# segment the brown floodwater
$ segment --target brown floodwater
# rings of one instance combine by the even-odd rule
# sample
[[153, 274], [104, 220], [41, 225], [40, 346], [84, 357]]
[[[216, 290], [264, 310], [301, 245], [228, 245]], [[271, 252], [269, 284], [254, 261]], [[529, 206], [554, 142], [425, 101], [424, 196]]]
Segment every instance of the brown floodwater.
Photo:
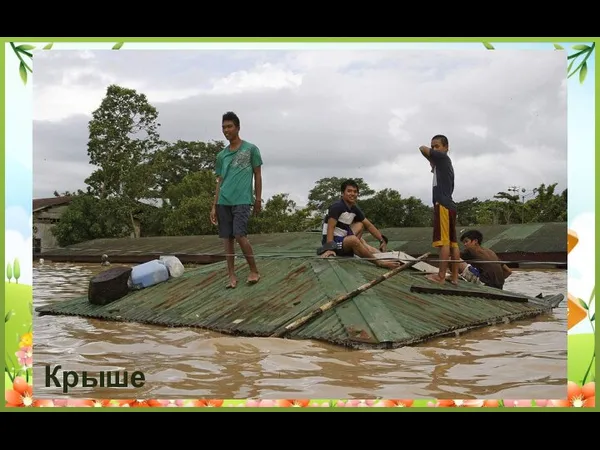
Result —
[[[36, 397], [63, 397], [62, 389], [54, 386], [45, 387], [45, 366], [62, 365], [61, 371], [143, 371], [147, 383], [141, 388], [72, 388], [67, 396], [82, 398], [107, 398], [168, 399], [201, 398], [237, 399], [254, 398], [274, 399], [311, 398], [345, 399], [386, 398], [444, 398], [549, 399], [565, 397], [567, 372], [567, 316], [566, 312], [567, 272], [563, 270], [513, 271], [504, 289], [531, 295], [563, 293], [565, 300], [552, 313], [532, 319], [475, 330], [457, 337], [444, 337], [415, 346], [389, 350], [350, 350], [318, 342], [281, 339], [232, 337], [209, 331], [189, 328], [168, 328], [143, 324], [111, 322], [94, 319], [60, 316], [34, 316], [34, 384]], [[88, 279], [105, 268], [97, 264], [72, 264], [46, 263], [33, 267], [34, 307], [71, 297], [87, 295]]]

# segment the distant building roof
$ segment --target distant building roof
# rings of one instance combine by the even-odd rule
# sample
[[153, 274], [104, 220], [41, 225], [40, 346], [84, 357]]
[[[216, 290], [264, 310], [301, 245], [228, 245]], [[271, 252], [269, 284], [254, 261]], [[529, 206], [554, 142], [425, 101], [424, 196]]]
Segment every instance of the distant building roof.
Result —
[[55, 206], [58, 206], [70, 203], [73, 197], [69, 196], [62, 196], [56, 197], [33, 199], [33, 212]]

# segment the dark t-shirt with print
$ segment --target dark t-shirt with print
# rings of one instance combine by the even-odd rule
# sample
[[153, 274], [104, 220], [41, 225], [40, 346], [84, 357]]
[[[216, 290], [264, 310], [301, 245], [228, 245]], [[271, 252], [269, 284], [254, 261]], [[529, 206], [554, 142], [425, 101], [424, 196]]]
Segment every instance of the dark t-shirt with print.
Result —
[[432, 198], [434, 206], [437, 202], [438, 203], [450, 210], [456, 211], [457, 206], [453, 199], [454, 183], [454, 171], [452, 162], [447, 153], [431, 149], [430, 154], [430, 159], [434, 166], [433, 169], [433, 175]]
[[356, 205], [349, 206], [341, 199], [329, 207], [328, 211], [323, 220], [322, 227], [322, 242], [324, 245], [327, 241], [328, 221], [331, 217], [337, 220], [337, 222], [333, 233], [334, 237], [345, 237], [352, 234], [350, 226], [356, 222], [362, 222], [365, 218], [365, 216], [361, 209]]

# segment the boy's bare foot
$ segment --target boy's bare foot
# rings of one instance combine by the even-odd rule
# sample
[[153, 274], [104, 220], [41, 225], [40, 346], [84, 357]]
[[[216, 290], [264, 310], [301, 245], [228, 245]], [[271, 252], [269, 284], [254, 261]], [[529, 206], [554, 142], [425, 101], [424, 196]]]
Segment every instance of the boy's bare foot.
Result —
[[453, 285], [456, 286], [458, 286], [458, 279], [452, 279], [451, 276], [447, 276], [446, 279], [447, 280]]
[[259, 274], [255, 272], [251, 272], [248, 277], [247, 282], [247, 284], [256, 284], [260, 280], [260, 276]]
[[229, 283], [226, 287], [226, 289], [231, 289], [236, 288], [237, 284], [237, 279], [235, 275], [230, 275], [229, 278], [230, 279]]
[[378, 266], [383, 268], [390, 269], [394, 269], [400, 266], [401, 264], [400, 262], [396, 261], [390, 261], [380, 260], [382, 261], [378, 261]]
[[446, 279], [440, 278], [438, 274], [429, 274], [431, 275], [427, 275], [425, 278], [431, 281], [440, 284], [444, 284]]

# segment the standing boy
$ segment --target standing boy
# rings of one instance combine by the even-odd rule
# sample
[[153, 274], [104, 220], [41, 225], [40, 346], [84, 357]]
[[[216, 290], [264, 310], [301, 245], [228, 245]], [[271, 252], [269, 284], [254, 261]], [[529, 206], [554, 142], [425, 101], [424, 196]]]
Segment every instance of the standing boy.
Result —
[[[252, 213], [257, 214], [261, 209], [262, 182], [261, 167], [263, 163], [259, 149], [253, 144], [239, 138], [240, 120], [234, 112], [227, 112], [222, 117], [222, 131], [229, 144], [217, 155], [215, 167], [217, 178], [216, 194], [210, 216], [211, 222], [219, 227], [219, 235], [224, 241], [229, 280], [228, 288], [235, 288], [237, 284], [237, 278], [235, 274], [234, 243], [237, 241], [248, 263], [250, 270], [247, 280], [247, 284], [256, 284], [260, 278], [253, 253], [252, 247], [247, 237], [247, 227], [250, 215], [251, 205], [255, 206]], [[252, 190], [252, 182], [254, 178], [254, 197]]]
[[452, 162], [448, 154], [448, 138], [443, 135], [435, 135], [431, 141], [431, 149], [424, 145], [419, 148], [424, 157], [428, 159], [433, 167], [433, 179], [432, 198], [434, 206], [433, 225], [433, 246], [440, 249], [439, 260], [439, 273], [425, 276], [430, 280], [441, 284], [445, 283], [446, 274], [449, 266], [448, 260], [451, 259], [458, 262], [451, 264], [451, 284], [458, 284], [458, 263], [460, 256], [456, 233], [457, 206], [453, 199], [454, 183], [454, 172]]

